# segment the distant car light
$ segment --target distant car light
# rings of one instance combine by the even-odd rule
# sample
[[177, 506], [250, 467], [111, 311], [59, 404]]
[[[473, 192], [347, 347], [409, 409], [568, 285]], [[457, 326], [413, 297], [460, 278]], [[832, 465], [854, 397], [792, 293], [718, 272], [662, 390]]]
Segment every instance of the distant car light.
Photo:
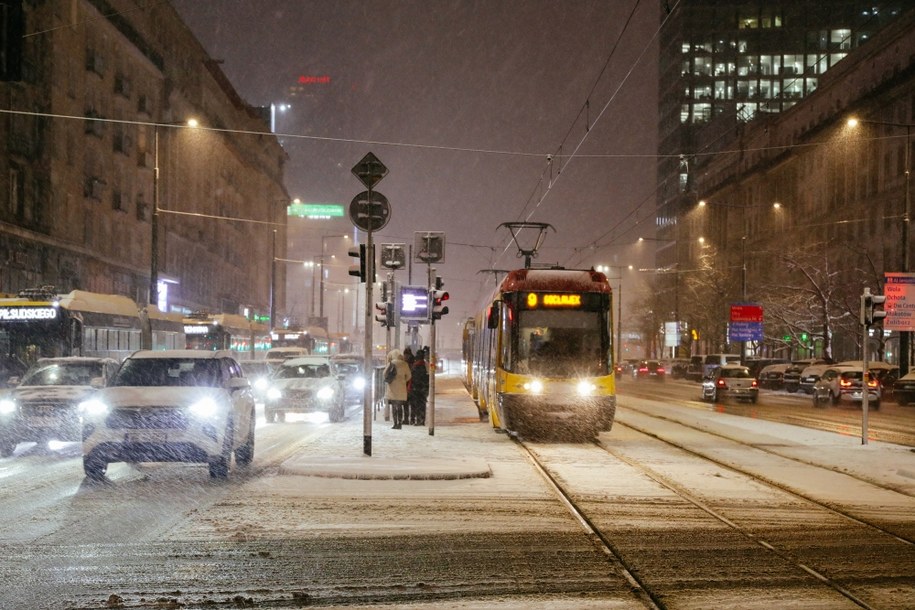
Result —
[[360, 376], [353, 378], [352, 384], [355, 389], [360, 390], [364, 390], [366, 382], [364, 378]]
[[191, 405], [188, 410], [195, 418], [202, 419], [209, 419], [215, 416], [219, 410], [219, 405], [212, 397], [204, 397]]
[[272, 387], [267, 391], [266, 396], [268, 400], [278, 400], [282, 398], [282, 391], [276, 387]]
[[259, 391], [264, 391], [269, 385], [269, 380], [265, 377], [260, 377], [255, 380], [254, 384], [254, 388]]
[[101, 417], [107, 415], [110, 409], [107, 403], [97, 399], [89, 399], [79, 404], [78, 409], [83, 415], [91, 417]]
[[329, 400], [333, 398], [334, 394], [334, 388], [327, 386], [318, 389], [317, 396], [320, 400]]
[[16, 404], [14, 400], [8, 399], [0, 400], [0, 415], [8, 415], [14, 413], [16, 410]]

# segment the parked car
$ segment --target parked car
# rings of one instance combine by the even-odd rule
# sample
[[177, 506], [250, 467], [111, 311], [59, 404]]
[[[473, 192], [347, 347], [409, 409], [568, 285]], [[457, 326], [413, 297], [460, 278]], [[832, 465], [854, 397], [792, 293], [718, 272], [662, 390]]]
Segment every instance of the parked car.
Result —
[[689, 363], [689, 359], [681, 358], [670, 361], [669, 366], [669, 374], [672, 379], [686, 379]]
[[756, 380], [752, 375], [748, 367], [738, 364], [724, 364], [714, 369], [703, 379], [701, 398], [708, 401], [719, 402], [727, 398], [735, 398], [739, 400], [747, 400], [752, 403], [757, 402], [759, 388]]
[[[851, 402], [860, 404], [863, 399], [862, 381], [864, 374], [863, 367], [852, 365], [834, 365], [826, 368], [814, 385], [813, 402], [815, 407], [824, 406], [828, 404], [838, 405], [842, 402]], [[879, 385], [875, 377], [867, 374], [867, 391], [869, 408], [879, 410], [881, 397]]]
[[327, 413], [330, 422], [339, 422], [344, 418], [345, 408], [344, 375], [339, 373], [330, 358], [321, 356], [310, 356], [285, 360], [273, 374], [265, 405], [265, 415], [267, 422], [284, 422], [287, 413]]
[[83, 421], [83, 463], [85, 474], [92, 479], [103, 479], [110, 462], [180, 462], [207, 463], [211, 478], [227, 478], [233, 453], [237, 466], [248, 466], [253, 459], [255, 436], [255, 403], [248, 380], [230, 351], [182, 350], [142, 350], [126, 358], [108, 385], [80, 405]]
[[915, 401], [915, 370], [897, 379], [893, 386], [895, 401], [901, 406], [905, 406]]
[[643, 380], [650, 379], [658, 381], [664, 381], [666, 377], [666, 372], [665, 368], [661, 362], [657, 360], [641, 360], [637, 365], [635, 369], [635, 376], [637, 380]]
[[728, 364], [740, 364], [740, 354], [706, 354], [708, 355], [692, 356], [688, 367], [687, 378], [696, 381], [701, 381], [711, 373], [712, 369]]
[[785, 373], [791, 365], [789, 361], [788, 363], [780, 363], [768, 365], [761, 370], [758, 375], [758, 383], [760, 388], [771, 390], [780, 390], [784, 389], [784, 377]]
[[785, 364], [789, 363], [789, 360], [784, 358], [753, 358], [751, 359], [747, 359], [742, 363], [748, 367], [752, 375], [759, 380], [760, 373], [764, 367], [774, 364]]
[[785, 371], [783, 375], [783, 389], [790, 393], [797, 393], [800, 389], [800, 381], [803, 370], [810, 366], [820, 364], [826, 364], [826, 360], [819, 358], [806, 358], [792, 361], [790, 365]]
[[813, 394], [814, 387], [816, 382], [820, 377], [825, 369], [832, 365], [823, 363], [821, 364], [816, 364], [805, 367], [802, 371], [799, 380], [799, 390], [807, 394]]
[[363, 398], [366, 381], [366, 376], [364, 370], [364, 360], [363, 356], [352, 354], [339, 354], [331, 357], [331, 360], [334, 364], [338, 374], [343, 375], [344, 389], [345, 400], [352, 401]]
[[97, 389], [106, 385], [117, 369], [118, 363], [114, 359], [87, 357], [40, 358], [21, 378], [11, 377], [8, 381], [13, 388], [0, 399], [0, 456], [5, 457], [12, 455], [18, 443], [29, 441], [43, 442], [48, 440], [77, 441], [81, 440], [81, 423], [78, 405]]

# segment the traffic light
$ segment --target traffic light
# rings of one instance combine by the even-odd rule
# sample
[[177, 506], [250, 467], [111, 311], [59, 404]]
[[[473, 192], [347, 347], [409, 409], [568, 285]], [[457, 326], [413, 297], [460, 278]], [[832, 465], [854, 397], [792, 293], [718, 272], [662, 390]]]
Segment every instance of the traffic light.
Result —
[[886, 313], [882, 308], [887, 298], [883, 295], [874, 295], [866, 293], [861, 296], [861, 307], [860, 320], [862, 325], [870, 326], [886, 317]]
[[366, 272], [365, 265], [366, 244], [361, 244], [357, 247], [353, 247], [348, 250], [348, 256], [359, 259], [358, 264], [354, 264], [350, 266], [348, 271], [349, 275], [359, 277], [361, 282], [365, 282], [365, 276]]
[[375, 307], [376, 311], [375, 316], [375, 320], [380, 323], [382, 327], [392, 327], [394, 322], [392, 312], [393, 306], [387, 302], [376, 302]]
[[431, 312], [432, 320], [436, 320], [441, 319], [442, 316], [448, 314], [449, 310], [447, 306], [443, 305], [443, 302], [449, 300], [449, 294], [445, 291], [437, 289], [429, 292], [432, 300], [432, 308]]

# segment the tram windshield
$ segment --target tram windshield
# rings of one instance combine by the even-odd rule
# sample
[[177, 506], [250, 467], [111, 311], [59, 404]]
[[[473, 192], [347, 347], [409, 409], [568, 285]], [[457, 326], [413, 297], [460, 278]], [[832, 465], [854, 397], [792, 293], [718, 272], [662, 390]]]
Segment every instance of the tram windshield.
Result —
[[510, 369], [518, 373], [558, 377], [607, 375], [609, 370], [608, 353], [608, 334], [606, 321], [600, 311], [523, 310], [519, 312], [516, 346]]

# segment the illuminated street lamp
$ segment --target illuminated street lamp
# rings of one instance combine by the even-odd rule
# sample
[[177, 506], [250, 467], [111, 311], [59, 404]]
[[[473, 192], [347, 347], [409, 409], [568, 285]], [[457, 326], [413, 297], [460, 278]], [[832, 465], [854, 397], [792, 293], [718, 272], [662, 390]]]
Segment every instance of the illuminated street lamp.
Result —
[[149, 305], [159, 305], [158, 277], [159, 273], [158, 249], [159, 235], [159, 183], [160, 179], [159, 156], [159, 127], [170, 127], [183, 126], [193, 128], [198, 127], [197, 119], [190, 119], [185, 122], [161, 123], [154, 124], [154, 161], [153, 184], [153, 207], [151, 219], [151, 245], [150, 268]]

